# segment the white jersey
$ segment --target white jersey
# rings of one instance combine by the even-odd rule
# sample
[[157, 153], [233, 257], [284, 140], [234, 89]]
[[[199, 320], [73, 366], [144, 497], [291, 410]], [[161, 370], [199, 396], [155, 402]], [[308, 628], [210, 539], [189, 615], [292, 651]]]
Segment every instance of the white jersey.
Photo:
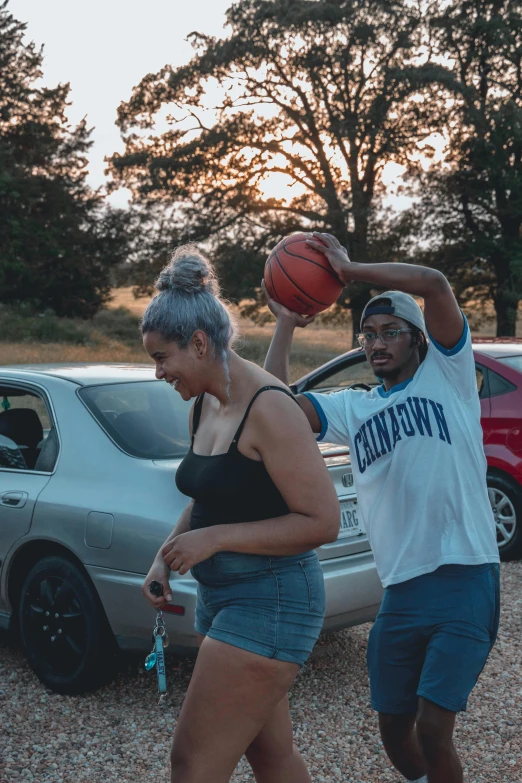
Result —
[[384, 586], [402, 582], [432, 571], [445, 564], [474, 565], [499, 561], [494, 520], [486, 486], [486, 467], [473, 353], [469, 328], [466, 321], [462, 338], [452, 350], [446, 350], [431, 337], [426, 358], [413, 377], [387, 391], [381, 385], [369, 391], [347, 390], [329, 394], [307, 394], [318, 412], [322, 425], [319, 440], [349, 445], [360, 511], [374, 555], [378, 572]]

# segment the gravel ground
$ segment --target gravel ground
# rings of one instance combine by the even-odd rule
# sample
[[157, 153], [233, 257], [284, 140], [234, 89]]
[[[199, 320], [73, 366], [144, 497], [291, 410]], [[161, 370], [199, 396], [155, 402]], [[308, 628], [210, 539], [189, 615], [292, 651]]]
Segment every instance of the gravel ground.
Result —
[[[5, 636], [0, 638], [0, 713], [3, 721], [0, 737], [0, 783], [153, 783], [167, 783], [169, 741], [193, 665], [190, 659], [169, 662], [169, 695], [166, 707], [158, 707], [154, 676], [143, 671], [141, 658], [128, 658], [126, 668], [112, 685], [86, 697], [63, 697], [47, 691], [31, 672], [19, 652]], [[401, 780], [388, 763], [377, 733], [376, 717], [368, 707], [369, 697], [365, 665], [366, 643], [369, 627], [365, 625], [320, 639], [312, 658], [295, 683], [291, 696], [296, 741], [307, 761], [315, 783], [339, 781], [346, 783], [386, 783]], [[456, 742], [465, 766], [465, 778], [470, 783], [522, 783], [522, 562], [502, 565], [503, 610], [498, 641], [470, 701], [468, 713], [458, 718]], [[233, 778], [234, 783], [253, 783], [247, 765], [240, 763]]]

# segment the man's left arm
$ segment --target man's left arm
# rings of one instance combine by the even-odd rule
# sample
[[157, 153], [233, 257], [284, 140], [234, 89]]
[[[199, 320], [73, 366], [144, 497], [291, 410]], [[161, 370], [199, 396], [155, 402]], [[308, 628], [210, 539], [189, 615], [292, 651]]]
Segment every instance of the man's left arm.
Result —
[[342, 282], [347, 285], [352, 281], [363, 281], [384, 289], [398, 290], [424, 299], [424, 317], [429, 338], [434, 350], [433, 356], [449, 380], [459, 391], [464, 398], [469, 398], [476, 390], [474, 363], [468, 324], [456, 300], [448, 280], [440, 271], [426, 267], [400, 263], [379, 263], [363, 264], [351, 262], [345, 249], [340, 244], [336, 238], [329, 234], [317, 234], [318, 241], [312, 237], [307, 244], [325, 254]]
[[[314, 232], [307, 244], [325, 255], [341, 280], [346, 285], [353, 281], [363, 281], [384, 289], [398, 290], [424, 299], [424, 312], [427, 329], [430, 335], [442, 348], [451, 349], [458, 344], [463, 334], [465, 321], [449, 283], [444, 275], [437, 270], [426, 267], [401, 263], [356, 263], [350, 261], [346, 249], [342, 247], [336, 238], [329, 234]], [[322, 241], [314, 240], [315, 236]]]

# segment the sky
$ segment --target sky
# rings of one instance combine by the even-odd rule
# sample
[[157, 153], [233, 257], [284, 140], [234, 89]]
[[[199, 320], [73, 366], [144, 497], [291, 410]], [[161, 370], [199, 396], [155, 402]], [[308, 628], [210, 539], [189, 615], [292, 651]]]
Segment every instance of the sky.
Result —
[[[99, 0], [11, 0], [8, 7], [15, 18], [27, 24], [26, 40], [44, 46], [43, 83], [49, 86], [69, 82], [71, 87], [68, 117], [73, 125], [86, 116], [89, 126], [94, 128], [91, 138], [94, 142], [90, 155], [89, 182], [94, 187], [102, 186], [106, 179], [104, 157], [124, 149], [115, 121], [118, 104], [130, 98], [133, 88], [146, 74], [158, 72], [165, 64], [182, 65], [191, 58], [193, 51], [186, 38], [193, 31], [219, 36], [223, 33], [227, 8], [232, 4], [231, 0]], [[390, 163], [385, 171], [385, 183], [393, 189], [400, 181], [401, 168]], [[113, 206], [126, 206], [127, 191], [120, 190], [108, 197]], [[398, 208], [408, 205], [411, 200], [390, 194], [389, 203]]]
[[[96, 187], [104, 183], [104, 157], [124, 149], [115, 123], [118, 104], [131, 96], [132, 89], [146, 74], [156, 72], [166, 64], [179, 65], [186, 63], [194, 53], [186, 38], [192, 30], [218, 36], [223, 32], [226, 11], [232, 0], [92, 0], [10, 0], [8, 8], [15, 18], [27, 24], [26, 40], [35, 42], [38, 47], [44, 43], [43, 83], [49, 86], [69, 82], [71, 86], [69, 118], [73, 125], [85, 116], [90, 127], [94, 126], [92, 137], [94, 143], [90, 156], [89, 182]], [[121, 206], [126, 201], [125, 194], [117, 193], [110, 198], [113, 204]]]

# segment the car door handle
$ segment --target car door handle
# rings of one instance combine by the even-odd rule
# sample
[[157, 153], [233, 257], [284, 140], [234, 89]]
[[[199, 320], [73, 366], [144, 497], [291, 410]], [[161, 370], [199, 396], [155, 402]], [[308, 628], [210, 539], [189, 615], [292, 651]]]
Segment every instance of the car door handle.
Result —
[[0, 497], [0, 504], [6, 506], [10, 507], [23, 508], [27, 501], [28, 497], [28, 493], [20, 491], [12, 491], [3, 493]]

